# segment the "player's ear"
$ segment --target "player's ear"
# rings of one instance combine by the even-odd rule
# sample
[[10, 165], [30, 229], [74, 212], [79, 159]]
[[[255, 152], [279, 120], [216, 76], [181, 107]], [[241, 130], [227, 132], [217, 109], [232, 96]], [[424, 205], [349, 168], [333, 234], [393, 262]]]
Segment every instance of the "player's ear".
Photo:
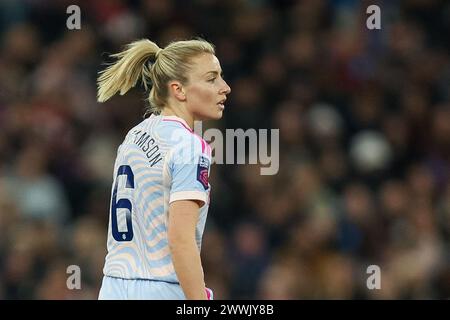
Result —
[[185, 101], [186, 99], [186, 95], [182, 84], [178, 81], [170, 81], [168, 85], [169, 86], [169, 90], [172, 96], [173, 95], [177, 100], [181, 101]]

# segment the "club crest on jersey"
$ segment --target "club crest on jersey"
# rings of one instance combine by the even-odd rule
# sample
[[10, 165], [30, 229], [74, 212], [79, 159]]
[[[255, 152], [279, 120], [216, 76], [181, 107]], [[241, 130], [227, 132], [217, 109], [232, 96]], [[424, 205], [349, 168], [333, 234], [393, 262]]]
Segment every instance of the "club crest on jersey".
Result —
[[208, 189], [209, 185], [208, 180], [208, 174], [210, 163], [209, 159], [203, 156], [200, 156], [200, 157], [197, 170], [197, 180], [201, 183], [205, 190]]

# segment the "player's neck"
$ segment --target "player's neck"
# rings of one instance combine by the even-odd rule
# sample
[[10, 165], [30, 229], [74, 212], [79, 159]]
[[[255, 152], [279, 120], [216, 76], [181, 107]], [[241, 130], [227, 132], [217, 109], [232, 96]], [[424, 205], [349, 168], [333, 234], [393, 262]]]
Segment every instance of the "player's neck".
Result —
[[161, 112], [161, 115], [164, 116], [175, 116], [180, 118], [184, 120], [191, 129], [193, 130], [194, 126], [194, 117], [187, 112], [183, 110], [175, 110], [169, 107], [165, 107]]

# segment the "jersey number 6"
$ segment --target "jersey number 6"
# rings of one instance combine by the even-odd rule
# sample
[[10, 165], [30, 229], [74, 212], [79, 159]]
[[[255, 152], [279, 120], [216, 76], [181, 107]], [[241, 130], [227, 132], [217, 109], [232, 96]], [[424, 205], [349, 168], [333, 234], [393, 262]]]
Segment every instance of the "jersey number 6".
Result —
[[[130, 241], [133, 239], [132, 216], [132, 204], [130, 200], [126, 199], [121, 199], [117, 200], [118, 181], [119, 175], [126, 175], [126, 183], [125, 188], [134, 188], [134, 175], [129, 165], [123, 165], [119, 167], [115, 182], [114, 188], [112, 196], [111, 209], [111, 214], [112, 232], [113, 238], [117, 241]], [[127, 209], [126, 214], [126, 221], [127, 231], [119, 231], [117, 220], [118, 209]]]

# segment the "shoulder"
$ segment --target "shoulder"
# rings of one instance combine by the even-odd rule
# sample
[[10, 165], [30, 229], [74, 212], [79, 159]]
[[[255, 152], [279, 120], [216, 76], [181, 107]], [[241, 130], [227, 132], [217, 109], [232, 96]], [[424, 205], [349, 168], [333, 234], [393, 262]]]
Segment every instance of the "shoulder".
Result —
[[199, 156], [206, 156], [207, 154], [205, 151], [205, 144], [204, 140], [197, 136], [193, 134], [188, 132], [189, 133], [180, 133], [179, 135], [173, 136], [172, 142], [173, 144], [171, 150], [172, 158], [177, 159], [183, 163], [196, 163]]
[[171, 117], [166, 117], [161, 120], [160, 127], [162, 133], [164, 133], [165, 138], [169, 140], [172, 146], [175, 151], [185, 150], [189, 150], [196, 154], [201, 154], [210, 155], [211, 149], [206, 141], [202, 137], [197, 134], [182, 121], [175, 119]]

